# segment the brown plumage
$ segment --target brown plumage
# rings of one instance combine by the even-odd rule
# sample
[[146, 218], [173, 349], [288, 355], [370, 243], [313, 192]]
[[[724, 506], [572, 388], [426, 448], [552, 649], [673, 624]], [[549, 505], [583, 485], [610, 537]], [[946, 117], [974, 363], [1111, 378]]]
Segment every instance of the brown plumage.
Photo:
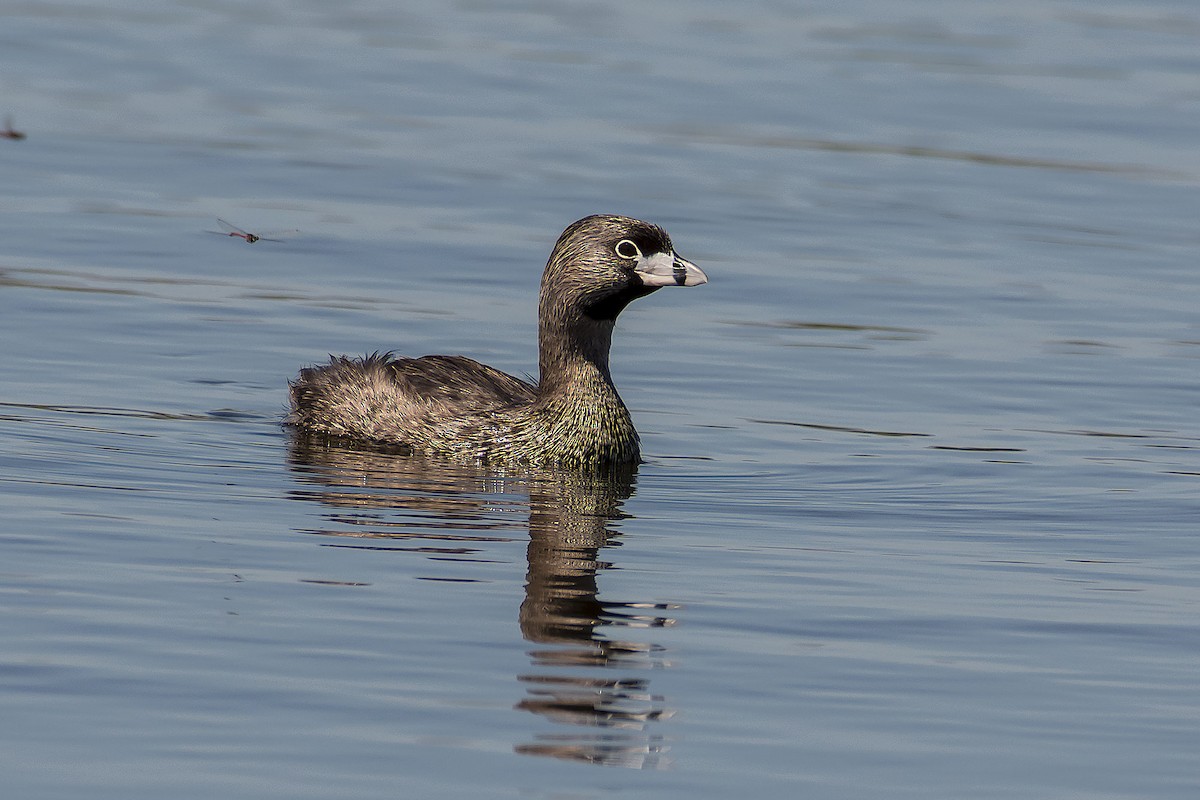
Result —
[[462, 356], [395, 357], [378, 353], [362, 358], [334, 357], [329, 364], [303, 369], [291, 386], [291, 411], [285, 422], [307, 430], [462, 458], [581, 466], [633, 462], [640, 458], [637, 433], [612, 381], [608, 363], [612, 332], [617, 315], [629, 302], [666, 286], [692, 286], [708, 282], [704, 272], [675, 254], [669, 236], [658, 226], [626, 217], [596, 215], [570, 224], [556, 243], [542, 277], [539, 305], [539, 381], [534, 385]]

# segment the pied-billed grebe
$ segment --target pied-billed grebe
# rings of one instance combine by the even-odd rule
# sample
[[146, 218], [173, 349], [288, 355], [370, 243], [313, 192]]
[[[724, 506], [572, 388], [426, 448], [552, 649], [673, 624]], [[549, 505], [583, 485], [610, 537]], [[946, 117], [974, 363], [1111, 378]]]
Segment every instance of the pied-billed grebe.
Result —
[[584, 466], [638, 461], [639, 439], [628, 412], [613, 383], [609, 369], [611, 337], [616, 318], [628, 303], [666, 286], [694, 286], [708, 282], [702, 270], [677, 255], [666, 232], [656, 225], [622, 216], [595, 215], [567, 226], [553, 249], [542, 278], [539, 303], [539, 381], [534, 385], [462, 356], [402, 358], [376, 354], [361, 358], [334, 357], [329, 364], [303, 369], [291, 386], [291, 411], [285, 422], [310, 431], [465, 458]]

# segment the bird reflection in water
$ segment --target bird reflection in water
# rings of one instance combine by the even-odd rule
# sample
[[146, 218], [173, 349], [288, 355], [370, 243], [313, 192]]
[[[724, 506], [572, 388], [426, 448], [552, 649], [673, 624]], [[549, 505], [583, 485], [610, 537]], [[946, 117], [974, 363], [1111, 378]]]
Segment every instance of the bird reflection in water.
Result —
[[[291, 453], [293, 468], [319, 489], [297, 491], [297, 497], [319, 501], [337, 510], [329, 518], [345, 527], [312, 532], [355, 539], [342, 546], [409, 550], [430, 554], [467, 554], [495, 542], [513, 541], [522, 535], [524, 515], [503, 513], [528, 511], [526, 592], [518, 616], [522, 637], [533, 645], [530, 671], [517, 676], [527, 694], [515, 707], [571, 729], [556, 729], [515, 747], [515, 752], [611, 766], [650, 769], [665, 767], [665, 740], [655, 724], [673, 714], [639, 673], [668, 666], [661, 645], [616, 636], [621, 629], [653, 629], [672, 625], [671, 606], [659, 603], [621, 602], [599, 599], [598, 575], [611, 564], [599, 559], [602, 550], [620, 545], [611, 523], [622, 518], [621, 504], [632, 494], [636, 467], [627, 466], [601, 472], [531, 470], [512, 471], [440, 461], [295, 433]], [[397, 548], [397, 539], [417, 545]]]

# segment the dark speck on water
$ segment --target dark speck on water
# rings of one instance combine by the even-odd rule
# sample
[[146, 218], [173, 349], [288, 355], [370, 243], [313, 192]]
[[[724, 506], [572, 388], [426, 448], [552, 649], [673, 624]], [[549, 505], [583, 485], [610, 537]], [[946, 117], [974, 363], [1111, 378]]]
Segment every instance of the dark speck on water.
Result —
[[[101, 13], [68, 14], [20, 3], [3, 14], [0, 254], [0, 507], [3, 523], [0, 775], [11, 798], [647, 798], [1143, 798], [1190, 800], [1198, 796], [1200, 475], [1196, 201], [1200, 9], [1179, 0], [978, 4], [916, 2], [607, 4], [351, 3], [225, 4], [112, 0]], [[715, 280], [704, 291], [593, 298], [582, 318], [614, 327], [610, 368], [641, 456], [582, 469], [528, 459], [458, 459], [282, 425], [298, 368], [340, 353], [460, 354], [508, 376], [538, 376], [538, 281], [559, 230], [598, 210], [656, 222]], [[612, 251], [624, 261], [648, 254], [636, 236]], [[657, 260], [653, 275], [675, 285], [675, 263]]]

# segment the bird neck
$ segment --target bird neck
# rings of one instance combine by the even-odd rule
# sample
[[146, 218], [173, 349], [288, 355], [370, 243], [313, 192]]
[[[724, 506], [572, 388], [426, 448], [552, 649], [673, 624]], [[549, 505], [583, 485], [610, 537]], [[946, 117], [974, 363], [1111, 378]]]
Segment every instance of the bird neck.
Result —
[[565, 328], [547, 324], [544, 316], [539, 335], [540, 353], [540, 376], [536, 400], [529, 410], [541, 420], [537, 428], [545, 437], [547, 450], [559, 454], [563, 460], [581, 463], [617, 463], [636, 462], [640, 457], [638, 437], [629, 412], [616, 390], [609, 372], [608, 360], [613, 324], [612, 320], [575, 319]]
[[539, 389], [542, 396], [566, 393], [585, 395], [617, 395], [609, 370], [609, 356], [614, 323], [610, 320], [594, 320], [583, 317], [567, 323], [544, 318], [539, 328]]

